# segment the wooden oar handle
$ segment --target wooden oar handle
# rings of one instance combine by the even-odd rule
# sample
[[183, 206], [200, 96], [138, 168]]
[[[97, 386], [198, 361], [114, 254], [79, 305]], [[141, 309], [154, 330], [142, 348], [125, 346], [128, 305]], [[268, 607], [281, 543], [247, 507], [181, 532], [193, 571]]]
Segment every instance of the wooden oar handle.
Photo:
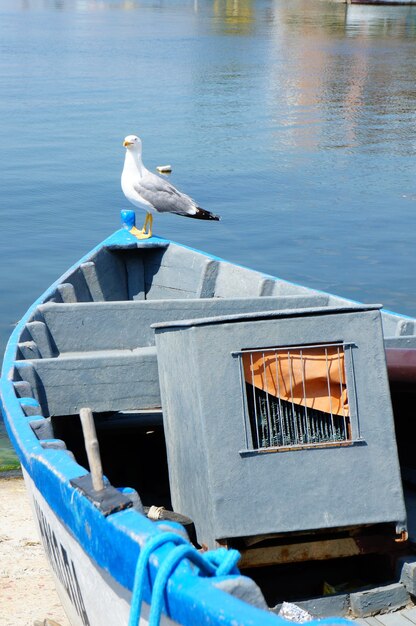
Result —
[[91, 473], [93, 487], [95, 491], [100, 491], [104, 489], [103, 475], [99, 447], [92, 410], [88, 408], [80, 408], [80, 417], [84, 438], [85, 446]]

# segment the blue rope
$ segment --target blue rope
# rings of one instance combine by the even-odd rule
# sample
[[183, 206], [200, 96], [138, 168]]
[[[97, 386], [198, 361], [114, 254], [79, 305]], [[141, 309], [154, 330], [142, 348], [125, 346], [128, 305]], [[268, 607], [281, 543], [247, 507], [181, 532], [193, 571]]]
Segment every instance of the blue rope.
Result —
[[220, 548], [214, 551], [207, 552], [203, 554], [204, 559], [208, 561], [214, 565], [216, 569], [215, 576], [223, 576], [227, 575], [238, 574], [237, 564], [240, 559], [240, 554], [237, 550], [222, 548]]
[[135, 576], [132, 593], [131, 607], [129, 621], [129, 626], [137, 626], [140, 616], [143, 597], [144, 578], [147, 568], [149, 559], [152, 552], [165, 543], [171, 542], [177, 544], [189, 543], [185, 538], [172, 532], [172, 533], [167, 532], [151, 537], [141, 549], [139, 557], [137, 562]]
[[163, 607], [164, 592], [170, 577], [174, 570], [181, 561], [186, 558], [197, 566], [202, 572], [208, 576], [223, 576], [230, 573], [234, 570], [241, 555], [235, 550], [220, 549], [221, 556], [214, 553], [198, 553], [191, 544], [186, 545], [179, 545], [175, 548], [171, 552], [160, 567], [156, 577], [153, 589], [149, 626], [159, 626]]
[[177, 566], [185, 558], [195, 564], [205, 576], [222, 576], [239, 572], [236, 568], [240, 555], [236, 550], [227, 550], [223, 548], [208, 553], [200, 553], [183, 537], [174, 533], [165, 533], [155, 536], [148, 540], [141, 550], [137, 564], [132, 594], [131, 608], [129, 622], [129, 626], [137, 626], [140, 618], [143, 597], [144, 579], [152, 552], [164, 544], [170, 542], [177, 545], [169, 554], [158, 569], [152, 591], [152, 597], [149, 621], [149, 626], [159, 626], [162, 614], [164, 599], [164, 593], [170, 577]]

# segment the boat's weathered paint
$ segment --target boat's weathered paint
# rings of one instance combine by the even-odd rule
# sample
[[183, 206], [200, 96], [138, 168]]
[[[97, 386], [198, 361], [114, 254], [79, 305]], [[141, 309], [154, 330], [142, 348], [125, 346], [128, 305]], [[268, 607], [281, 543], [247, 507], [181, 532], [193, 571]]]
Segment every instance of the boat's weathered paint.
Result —
[[[29, 423], [42, 419], [41, 406], [33, 397], [17, 397], [14, 385], [16, 356], [21, 333], [39, 305], [50, 300], [56, 290], [80, 264], [86, 263], [101, 250], [135, 249], [139, 246], [151, 248], [170, 245], [169, 241], [155, 237], [139, 243], [126, 229], [121, 229], [98, 246], [71, 268], [58, 280], [31, 306], [14, 331], [6, 349], [0, 385], [3, 415], [9, 435], [21, 462], [27, 483], [35, 502], [34, 507], [41, 525], [41, 535], [62, 545], [67, 556], [70, 570], [75, 573], [81, 590], [78, 594], [75, 578], [65, 578], [63, 572], [57, 574], [57, 586], [72, 623], [113, 626], [127, 624], [129, 599], [131, 594], [138, 557], [141, 549], [150, 538], [167, 530], [181, 531], [177, 525], [150, 521], [131, 507], [105, 517], [70, 481], [88, 473], [58, 441], [39, 441]], [[254, 607], [217, 588], [219, 579], [200, 577], [188, 562], [182, 562], [168, 582], [167, 592], [169, 617], [175, 622], [188, 626], [207, 624], [275, 626], [288, 623], [277, 616]], [[291, 290], [291, 284], [273, 277], [241, 268], [242, 272], [251, 273], [261, 284], [264, 296], [272, 295], [277, 283], [286, 285]], [[161, 564], [170, 553], [173, 546], [165, 545], [156, 550], [150, 559], [149, 576], [152, 584]], [[101, 607], [93, 608], [97, 598], [97, 588], [109, 584], [108, 598], [115, 594], [118, 599], [109, 600], [114, 613]], [[211, 255], [204, 255], [208, 261], [219, 261], [225, 269], [223, 284], [234, 279], [235, 267]], [[56, 553], [46, 549], [55, 575], [66, 559], [57, 561]], [[144, 601], [149, 606], [151, 602], [151, 584], [144, 580]], [[386, 322], [394, 328], [403, 317], [385, 313]], [[346, 624], [346, 620], [336, 618], [319, 621], [320, 624]], [[314, 290], [314, 295], [329, 296]], [[78, 572], [78, 565], [82, 563], [83, 572]], [[347, 302], [335, 296], [335, 301]], [[181, 246], [185, 251], [193, 249]], [[89, 583], [95, 579], [94, 587]], [[18, 367], [25, 367], [21, 361]]]
[[[126, 589], [122, 587], [104, 570], [98, 567], [96, 563], [89, 557], [45, 500], [27, 472], [23, 470], [25, 483], [30, 499], [35, 520], [44, 549], [50, 564], [56, 587], [72, 626], [88, 626], [92, 624], [103, 624], [110, 623], [127, 624], [129, 615], [131, 595]], [[149, 606], [144, 604], [142, 614], [143, 624], [148, 623]], [[166, 625], [174, 623], [165, 618]]]

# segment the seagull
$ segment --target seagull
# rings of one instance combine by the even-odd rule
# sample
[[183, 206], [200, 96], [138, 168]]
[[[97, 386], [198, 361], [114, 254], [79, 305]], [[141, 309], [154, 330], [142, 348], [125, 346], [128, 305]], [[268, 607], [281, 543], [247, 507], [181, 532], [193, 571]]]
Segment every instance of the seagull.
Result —
[[207, 220], [219, 220], [220, 217], [198, 206], [193, 199], [178, 190], [166, 180], [146, 169], [142, 161], [142, 143], [139, 137], [129, 134], [124, 140], [123, 145], [126, 149], [125, 161], [121, 179], [122, 190], [127, 199], [135, 206], [147, 210], [145, 222], [141, 230], [134, 228], [134, 234], [142, 240], [152, 236], [153, 217], [151, 212], [172, 213], [188, 217]]

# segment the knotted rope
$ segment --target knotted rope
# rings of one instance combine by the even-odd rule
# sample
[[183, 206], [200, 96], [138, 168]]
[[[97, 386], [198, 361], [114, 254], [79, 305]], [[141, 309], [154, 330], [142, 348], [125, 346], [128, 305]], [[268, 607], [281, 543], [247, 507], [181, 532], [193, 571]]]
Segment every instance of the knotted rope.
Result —
[[149, 626], [159, 626], [162, 614], [164, 593], [170, 577], [181, 561], [186, 559], [198, 567], [201, 574], [208, 577], [223, 576], [238, 573], [236, 566], [240, 556], [239, 551], [222, 548], [214, 551], [203, 553], [198, 552], [185, 538], [172, 532], [168, 532], [151, 537], [142, 548], [137, 562], [133, 589], [129, 622], [129, 626], [138, 626], [140, 617], [143, 598], [144, 580], [151, 555], [156, 549], [167, 543], [177, 544], [168, 555], [160, 566], [157, 573], [153, 587], [149, 581], [151, 589], [151, 604], [149, 620]]

